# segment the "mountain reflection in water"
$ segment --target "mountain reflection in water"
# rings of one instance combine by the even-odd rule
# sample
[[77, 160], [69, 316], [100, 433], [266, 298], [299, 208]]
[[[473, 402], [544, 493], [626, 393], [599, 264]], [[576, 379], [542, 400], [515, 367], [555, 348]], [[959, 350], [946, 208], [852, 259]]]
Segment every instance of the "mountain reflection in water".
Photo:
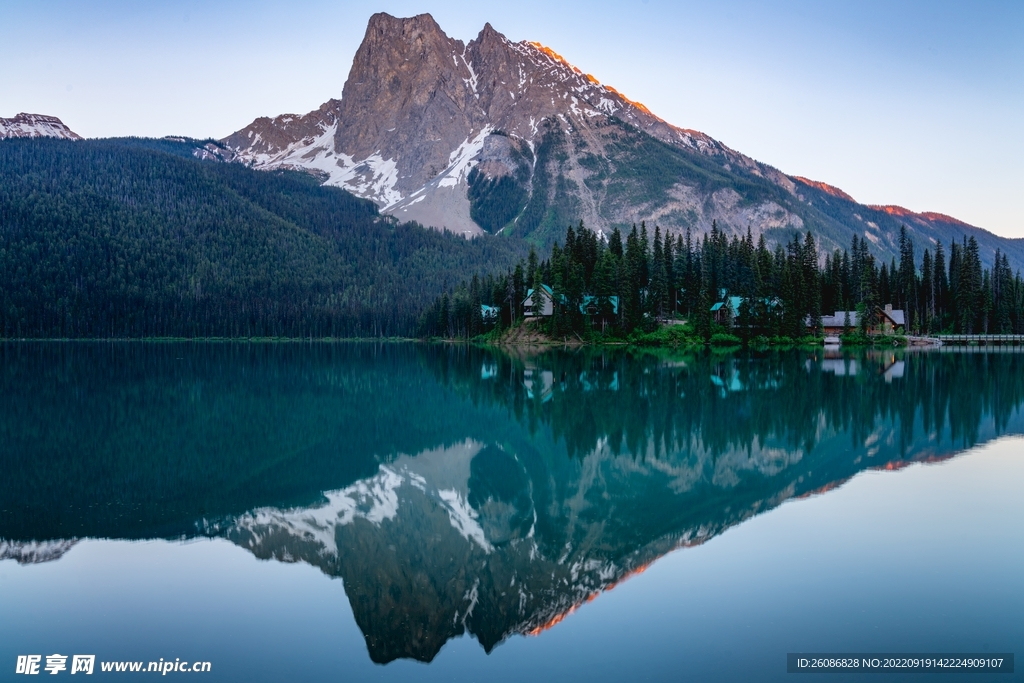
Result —
[[681, 356], [582, 351], [513, 356], [482, 349], [418, 345], [32, 345], [0, 346], [0, 456], [3, 465], [0, 557], [27, 563], [57, 560], [80, 538], [223, 537], [264, 559], [307, 563], [342, 579], [373, 662], [407, 658], [430, 661], [448, 640], [468, 631], [489, 651], [512, 634], [536, 634], [673, 549], [697, 544], [789, 499], [830, 490], [864, 469], [894, 469], [911, 462], [941, 460], [999, 435], [1024, 433], [1024, 356], [1011, 354], [789, 352], [761, 356], [700, 354]]

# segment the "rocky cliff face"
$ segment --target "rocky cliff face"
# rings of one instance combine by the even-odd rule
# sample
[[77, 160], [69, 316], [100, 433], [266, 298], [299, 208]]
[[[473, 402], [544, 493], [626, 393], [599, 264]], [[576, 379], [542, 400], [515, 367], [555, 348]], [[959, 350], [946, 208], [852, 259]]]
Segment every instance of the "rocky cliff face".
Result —
[[[372, 16], [339, 100], [330, 100], [313, 113], [259, 119], [223, 141], [231, 157], [261, 169], [294, 168], [318, 174], [326, 182], [372, 200], [395, 217], [466, 234], [508, 232], [547, 242], [562, 236], [567, 225], [581, 220], [598, 231], [647, 219], [672, 233], [708, 231], [713, 220], [727, 233], [765, 233], [771, 241], [789, 240], [794, 230], [813, 229], [823, 250], [848, 246], [853, 233], [868, 238], [885, 260], [895, 253], [896, 235], [904, 218], [882, 207], [863, 206], [837, 188], [781, 172], [744, 155], [699, 132], [673, 126], [538, 43], [510, 41], [487, 24], [468, 45], [447, 36], [429, 14], [400, 19], [381, 13]], [[999, 246], [1024, 263], [1024, 247], [972, 227], [916, 213], [910, 233], [922, 245], [975, 233], [985, 253]]]
[[[357, 52], [341, 100], [330, 100], [319, 109], [303, 116], [289, 115], [259, 119], [223, 141], [244, 161], [261, 168], [298, 168], [322, 174], [326, 182], [372, 199], [398, 217], [475, 234], [483, 229], [473, 217], [468, 191], [470, 171], [483, 161], [503, 161], [483, 166], [482, 180], [515, 175], [520, 165], [528, 171], [517, 179], [519, 200], [510, 218], [492, 230], [514, 225], [532, 191], [545, 195], [535, 203], [548, 204], [566, 200], [556, 178], [563, 168], [546, 169], [536, 178], [537, 148], [550, 138], [545, 150], [563, 147], [562, 136], [571, 141], [572, 160], [566, 166], [574, 194], [592, 224], [632, 221], [632, 206], [602, 211], [601, 199], [579, 182], [595, 174], [586, 170], [593, 152], [579, 153], [591, 146], [602, 156], [615, 156], [607, 147], [619, 142], [619, 129], [642, 131], [656, 140], [757, 170], [759, 165], [700, 133], [672, 127], [641, 106], [568, 63], [555, 52], [534, 42], [512, 43], [488, 24], [469, 45], [448, 37], [428, 14], [405, 19], [377, 13], [370, 20], [364, 40]], [[544, 157], [541, 164], [564, 163]], [[512, 148], [517, 158], [508, 163]]]
[[69, 129], [58, 117], [36, 114], [20, 113], [12, 118], [0, 118], [0, 139], [17, 138], [52, 137], [74, 140], [82, 140], [80, 136]]

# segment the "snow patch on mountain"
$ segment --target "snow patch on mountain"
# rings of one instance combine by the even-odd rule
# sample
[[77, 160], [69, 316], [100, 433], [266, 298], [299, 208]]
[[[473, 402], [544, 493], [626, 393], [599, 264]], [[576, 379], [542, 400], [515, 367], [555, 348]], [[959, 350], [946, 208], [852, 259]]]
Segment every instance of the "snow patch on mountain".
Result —
[[[404, 196], [395, 188], [398, 180], [398, 172], [396, 160], [392, 158], [385, 159], [378, 152], [360, 161], [334, 148], [338, 125], [335, 121], [331, 125], [321, 124], [319, 134], [299, 140], [276, 152], [240, 153], [241, 157], [254, 168], [263, 169], [283, 168], [309, 171], [323, 175], [325, 185], [340, 187], [360, 196], [370, 198], [388, 207], [400, 201]], [[252, 140], [254, 146], [262, 140], [257, 132]]]
[[[305, 138], [290, 144], [282, 150], [275, 152], [250, 152], [241, 154], [248, 164], [257, 169], [286, 168], [298, 168], [318, 171], [328, 174], [330, 183], [337, 178], [337, 174], [355, 165], [350, 157], [335, 154], [333, 139], [337, 129], [337, 122], [329, 126], [321, 125], [320, 135]], [[260, 133], [256, 132], [253, 138], [253, 147], [262, 142]], [[253, 136], [253, 131], [249, 131], [249, 136]]]
[[465, 141], [450, 154], [449, 167], [442, 172], [438, 187], [453, 187], [465, 182], [471, 169], [476, 165], [476, 157], [482, 149], [486, 138], [495, 129], [488, 125], [471, 139], [467, 137]]
[[398, 171], [396, 159], [383, 159], [379, 152], [372, 155], [342, 176], [339, 186], [352, 190], [355, 194], [375, 199], [384, 205], [385, 210], [403, 199], [403, 195], [395, 187], [398, 180]]
[[464, 83], [470, 88], [477, 98], [479, 98], [479, 94], [477, 90], [478, 77], [474, 70], [471, 62], [467, 60], [463, 52], [462, 57], [463, 62], [469, 71], [470, 77], [466, 79], [463, 79]]
[[483, 530], [478, 521], [478, 514], [456, 490], [444, 490], [438, 492], [439, 497], [444, 501], [453, 527], [466, 539], [476, 543], [487, 553], [491, 552], [493, 548], [486, 538]]
[[[398, 519], [401, 505], [416, 504], [410, 496], [425, 495], [446, 511], [452, 526], [462, 537], [489, 553], [493, 550], [479, 521], [479, 515], [467, 501], [467, 486], [469, 475], [469, 463], [482, 446], [473, 442], [467, 442], [445, 449], [423, 453], [416, 457], [400, 456], [390, 465], [382, 465], [374, 476], [357, 482], [346, 488], [324, 492], [325, 503], [316, 506], [289, 509], [259, 508], [236, 519], [231, 526], [234, 533], [245, 532], [245, 544], [254, 549], [271, 537], [281, 534], [311, 542], [320, 547], [320, 555], [338, 556], [337, 529], [362, 519], [376, 526]], [[220, 525], [203, 522], [202, 527], [206, 533], [218, 533]], [[437, 470], [439, 462], [445, 460], [460, 464], [453, 469]]]
[[0, 139], [17, 138], [28, 138], [47, 137], [74, 140], [79, 140], [83, 138], [72, 131], [57, 117], [37, 114], [31, 114], [22, 112], [11, 118], [0, 118]]
[[274, 508], [260, 508], [239, 518], [234, 525], [236, 529], [244, 529], [250, 533], [249, 546], [256, 546], [272, 532], [285, 532], [294, 537], [312, 540], [321, 546], [325, 554], [337, 555], [336, 528], [352, 523], [358, 517], [378, 526], [384, 521], [397, 517], [399, 504], [397, 490], [408, 479], [383, 465], [376, 476], [360, 481], [345, 489], [323, 492], [327, 502], [317, 507], [282, 510]]
[[0, 539], [0, 561], [11, 559], [20, 564], [36, 564], [58, 560], [69, 550], [78, 543], [78, 539], [63, 539], [40, 541], [11, 541]]

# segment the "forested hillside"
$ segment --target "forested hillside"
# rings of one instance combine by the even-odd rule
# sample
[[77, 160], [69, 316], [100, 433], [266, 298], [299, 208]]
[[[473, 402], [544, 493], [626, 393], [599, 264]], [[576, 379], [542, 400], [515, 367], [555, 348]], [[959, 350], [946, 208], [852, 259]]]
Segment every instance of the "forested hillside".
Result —
[[381, 216], [373, 204], [298, 172], [256, 172], [241, 165], [199, 161], [191, 156], [195, 145], [186, 141], [126, 139], [71, 141], [42, 139], [0, 141], [0, 338], [25, 337], [282, 336], [293, 337], [409, 335], [423, 306], [465, 273], [506, 267], [521, 257], [515, 242], [496, 238], [469, 240]]

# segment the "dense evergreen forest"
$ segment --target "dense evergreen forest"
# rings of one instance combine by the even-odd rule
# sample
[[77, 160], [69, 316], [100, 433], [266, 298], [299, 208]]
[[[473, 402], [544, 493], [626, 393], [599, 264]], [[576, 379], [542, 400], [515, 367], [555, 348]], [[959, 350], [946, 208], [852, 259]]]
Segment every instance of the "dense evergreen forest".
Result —
[[461, 273], [509, 266], [526, 254], [518, 241], [488, 237], [471, 241], [379, 215], [375, 206], [303, 173], [254, 171], [241, 165], [194, 159], [195, 143], [166, 140], [123, 139], [78, 141], [13, 139], [0, 141], [0, 338], [62, 338], [260, 336], [311, 337], [410, 335], [423, 308]]
[[940, 242], [917, 258], [912, 238], [901, 228], [899, 243], [900, 261], [882, 262], [871, 253], [867, 239], [854, 236], [850, 248], [821, 256], [814, 236], [810, 231], [770, 250], [763, 235], [756, 242], [751, 234], [730, 238], [716, 227], [697, 240], [692, 234], [665, 236], [657, 226], [651, 235], [644, 223], [624, 235], [617, 229], [605, 240], [581, 224], [567, 230], [563, 246], [556, 243], [544, 261], [534, 253], [501, 276], [476, 277], [439, 297], [419, 320], [422, 336], [473, 337], [486, 331], [480, 304], [500, 307], [500, 325], [509, 326], [523, 319], [523, 302], [530, 289], [551, 288], [554, 314], [543, 323], [552, 336], [591, 334], [595, 317], [610, 323], [604, 332], [616, 335], [657, 328], [658, 322], [685, 316], [697, 334], [706, 339], [717, 329], [710, 311], [713, 304], [735, 296], [744, 300], [726, 326], [740, 337], [802, 337], [821, 328], [821, 317], [844, 311], [857, 311], [862, 327], [866, 327], [877, 310], [889, 304], [906, 312], [905, 333], [1024, 333], [1024, 284], [1019, 273], [1012, 273], [1007, 256], [996, 250], [991, 269], [983, 268], [978, 244], [973, 236], [950, 244], [947, 252]]
[[[684, 316], [705, 339], [715, 331], [709, 308], [726, 297], [743, 297], [743, 303], [727, 323], [738, 336], [805, 336], [809, 320], [843, 310], [860, 311], [862, 321], [886, 303], [906, 312], [906, 332], [1024, 333], [1024, 285], [1005, 254], [982, 255], [974, 236], [917, 252], [906, 230], [900, 232], [899, 258], [886, 263], [871, 253], [868, 241], [855, 235], [849, 248], [822, 255], [811, 231], [770, 249], [764, 236], [728, 236], [714, 225], [708, 235], [650, 233], [645, 225], [600, 238], [580, 223], [543, 259], [532, 251], [527, 259], [523, 240], [488, 237], [470, 240], [381, 216], [374, 205], [302, 173], [254, 171], [241, 165], [197, 160], [192, 141], [125, 139], [79, 141], [14, 139], [0, 142], [0, 338], [235, 337], [477, 336], [488, 327], [480, 305], [497, 306], [502, 328], [521, 320], [527, 291], [546, 285], [554, 292], [554, 315], [545, 323], [551, 335], [592, 334], [596, 318], [610, 336], [657, 328], [658, 322]], [[523, 201], [514, 188], [474, 178], [474, 193], [505, 197], [491, 222], [496, 226]], [[482, 273], [455, 287], [457, 276]]]

